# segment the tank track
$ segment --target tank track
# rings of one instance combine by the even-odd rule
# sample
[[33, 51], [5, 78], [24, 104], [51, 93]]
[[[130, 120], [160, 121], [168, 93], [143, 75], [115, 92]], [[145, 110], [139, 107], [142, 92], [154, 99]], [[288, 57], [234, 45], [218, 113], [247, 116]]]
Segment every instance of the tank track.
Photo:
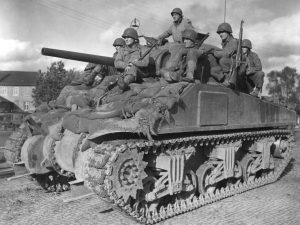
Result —
[[[293, 143], [293, 136], [291, 130], [279, 129], [274, 130], [269, 130], [250, 132], [243, 132], [227, 134], [198, 136], [193, 136], [174, 139], [151, 141], [140, 140], [131, 142], [127, 140], [125, 143], [103, 143], [95, 147], [87, 163], [85, 173], [85, 181], [90, 188], [104, 200], [113, 203], [112, 207], [120, 209], [132, 218], [143, 224], [153, 224], [175, 216], [181, 214], [185, 213], [228, 197], [238, 194], [275, 182], [281, 175], [291, 159], [291, 151]], [[156, 154], [164, 149], [175, 149], [179, 146], [185, 146], [185, 147], [198, 145], [202, 146], [209, 145], [224, 144], [234, 142], [240, 140], [251, 140], [255, 141], [267, 137], [276, 137], [287, 138], [289, 144], [285, 157], [275, 169], [269, 173], [252, 181], [242, 182], [236, 185], [226, 186], [226, 188], [217, 189], [215, 193], [195, 196], [191, 199], [177, 201], [174, 203], [169, 203], [167, 207], [161, 206], [159, 210], [145, 212], [145, 210], [139, 210], [127, 203], [121, 198], [118, 197], [112, 186], [110, 178], [112, 172], [112, 168], [111, 164], [116, 160], [119, 155], [129, 149], [136, 149], [140, 152], [147, 154], [151, 153]]]
[[15, 163], [21, 161], [21, 150], [22, 146], [26, 140], [28, 136], [28, 135], [25, 129], [20, 127], [11, 134], [8, 139], [5, 143], [4, 150], [4, 155], [8, 164], [12, 166]]
[[[53, 171], [46, 174], [34, 174], [30, 176], [36, 180], [41, 187], [48, 192], [61, 192], [70, 190], [70, 186], [68, 182], [75, 179], [72, 174], [68, 173], [68, 174], [63, 170], [64, 174], [58, 173], [62, 171], [60, 167], [58, 168], [53, 168], [58, 170], [57, 171]], [[20, 127], [13, 132], [5, 143], [4, 150], [4, 154], [6, 161], [9, 165], [13, 166], [14, 163], [21, 161], [21, 149], [24, 143], [28, 137], [28, 131], [24, 128]], [[54, 148], [55, 142], [50, 146]], [[54, 164], [55, 165], [58, 163]]]

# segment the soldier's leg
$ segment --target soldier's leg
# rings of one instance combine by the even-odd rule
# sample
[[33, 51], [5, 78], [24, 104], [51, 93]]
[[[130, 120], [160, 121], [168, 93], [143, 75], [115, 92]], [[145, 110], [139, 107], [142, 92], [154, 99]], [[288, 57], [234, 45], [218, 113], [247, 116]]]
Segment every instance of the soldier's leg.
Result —
[[219, 63], [225, 76], [225, 81], [224, 79], [223, 84], [224, 86], [232, 88], [237, 85], [236, 82], [237, 78], [235, 78], [233, 77], [238, 75], [237, 73], [233, 73], [232, 69], [234, 61], [231, 58], [227, 57], [222, 57], [221, 59], [220, 57]]
[[168, 83], [179, 82], [181, 79], [181, 77], [183, 73], [183, 71], [181, 70], [174, 71], [170, 69], [161, 69], [160, 71], [161, 77], [163, 77]]
[[220, 83], [222, 83], [224, 80], [225, 76], [223, 72], [221, 67], [217, 61], [217, 60], [212, 54], [208, 54], [207, 57], [207, 59], [209, 63], [209, 65], [207, 65], [209, 68], [210, 76], [214, 79], [209, 79], [209, 81], [215, 80], [216, 81]]
[[129, 84], [135, 82], [137, 78], [137, 67], [133, 65], [129, 70], [125, 72], [123, 79], [119, 79], [118, 82], [118, 86], [123, 90], [127, 90], [129, 86]]
[[218, 65], [211, 67], [210, 70], [211, 75], [214, 79], [220, 83], [222, 83], [225, 77], [225, 76], [222, 71], [221, 67]]
[[237, 84], [238, 87], [240, 91], [241, 91], [248, 94], [252, 91], [253, 87], [253, 83], [246, 75], [246, 66], [243, 62], [243, 64], [241, 64], [238, 71]]
[[93, 88], [89, 91], [88, 95], [91, 100], [91, 101], [98, 102], [99, 98], [103, 97], [105, 93], [113, 88], [117, 85], [118, 79], [119, 79], [121, 75], [113, 75], [109, 76], [105, 76], [103, 80], [100, 84]]
[[249, 76], [249, 79], [254, 83], [255, 87], [261, 89], [263, 85], [264, 79], [264, 72], [260, 71], [259, 71], [255, 73], [254, 74]]
[[68, 85], [64, 87], [61, 91], [59, 95], [55, 101], [54, 102], [54, 106], [66, 106], [66, 101], [67, 97], [78, 93], [78, 89], [77, 88], [79, 87], [75, 86]]
[[187, 66], [186, 69], [186, 75], [187, 76], [183, 77], [183, 81], [193, 82], [194, 80], [194, 73], [196, 69], [197, 65], [198, 58], [198, 54], [197, 49], [193, 49], [195, 48], [191, 49], [190, 49], [187, 54], [186, 61]]
[[219, 63], [221, 67], [223, 72], [225, 73], [229, 73], [231, 69], [232, 63], [232, 59], [227, 57], [222, 57], [221, 59], [220, 57]]
[[249, 80], [250, 78], [252, 82], [253, 82], [255, 86], [253, 90], [250, 94], [257, 97], [259, 93], [262, 89], [264, 80], [264, 72], [260, 71], [259, 71], [254, 74], [249, 76]]

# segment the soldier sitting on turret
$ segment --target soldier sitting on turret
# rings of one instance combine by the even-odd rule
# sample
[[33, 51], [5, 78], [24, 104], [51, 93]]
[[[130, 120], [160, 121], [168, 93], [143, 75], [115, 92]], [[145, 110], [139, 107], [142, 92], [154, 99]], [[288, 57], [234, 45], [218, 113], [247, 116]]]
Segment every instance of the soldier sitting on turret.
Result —
[[137, 81], [144, 77], [148, 76], [146, 72], [142, 69], [148, 67], [149, 63], [149, 53], [143, 57], [148, 48], [139, 44], [138, 33], [134, 28], [128, 28], [124, 30], [122, 37], [125, 39], [126, 46], [119, 51], [115, 58], [114, 64], [116, 68], [123, 71], [124, 73], [123, 79], [119, 79], [118, 82], [119, 87], [123, 90], [127, 89], [129, 84]]
[[163, 40], [163, 39], [168, 37], [172, 35], [174, 42], [181, 43], [183, 43], [182, 34], [183, 31], [189, 29], [194, 29], [194, 28], [191, 21], [189, 19], [183, 18], [183, 13], [181, 9], [179, 8], [174, 8], [171, 13], [171, 15], [173, 19], [173, 23], [169, 28], [169, 29], [160, 35], [159, 34], [158, 39], [160, 44]]
[[223, 85], [227, 86], [231, 86], [228, 80], [229, 78], [230, 72], [232, 71], [234, 63], [234, 59], [233, 57], [237, 50], [238, 44], [238, 40], [233, 37], [232, 34], [232, 29], [230, 24], [226, 23], [221, 23], [218, 27], [217, 32], [219, 35], [222, 41], [222, 50], [216, 50], [213, 52], [214, 56], [218, 59], [222, 70], [221, 72], [222, 72], [221, 76], [225, 78], [221, 79], [223, 80]]
[[242, 42], [242, 46], [243, 58], [246, 62], [241, 65], [240, 70], [240, 74], [245, 75], [248, 86], [252, 86], [249, 83], [250, 80], [250, 83], [254, 84], [254, 88], [252, 92], [250, 94], [257, 97], [262, 88], [264, 80], [264, 73], [262, 70], [262, 65], [260, 60], [258, 56], [255, 52], [251, 51], [252, 47], [252, 44], [250, 40], [246, 39], [245, 38]]
[[164, 79], [168, 82], [180, 82], [178, 81], [194, 82], [195, 79], [194, 74], [197, 68], [197, 62], [199, 57], [205, 53], [211, 50], [210, 48], [205, 49], [196, 45], [197, 32], [191, 29], [188, 29], [182, 32], [182, 36], [185, 46], [184, 48], [179, 49], [179, 51], [175, 51], [177, 56], [176, 58], [171, 55], [170, 60], [174, 58], [180, 61], [176, 63], [180, 64], [175, 67], [173, 66], [161, 69], [161, 74]]

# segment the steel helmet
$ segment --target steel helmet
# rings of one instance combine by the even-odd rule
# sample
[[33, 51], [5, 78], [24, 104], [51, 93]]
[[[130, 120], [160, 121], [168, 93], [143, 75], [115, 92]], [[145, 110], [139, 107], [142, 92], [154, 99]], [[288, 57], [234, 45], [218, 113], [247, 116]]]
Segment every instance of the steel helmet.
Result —
[[178, 14], [182, 17], [183, 14], [181, 9], [179, 8], [174, 8], [171, 13], [172, 16], [174, 14], [172, 13], [177, 13]]
[[126, 45], [124, 39], [122, 38], [118, 38], [114, 40], [116, 41], [113, 42], [113, 46], [122, 46], [122, 47]]
[[128, 37], [132, 38], [136, 40], [138, 40], [138, 35], [137, 31], [133, 28], [126, 28], [123, 33], [122, 37], [124, 38]]
[[218, 27], [217, 32], [218, 34], [222, 32], [232, 33], [232, 29], [230, 24], [228, 23], [221, 23]]
[[243, 39], [242, 42], [242, 47], [243, 47], [247, 48], [252, 49], [252, 44], [250, 40], [248, 39]]
[[186, 29], [188, 30], [184, 30], [182, 33], [182, 38], [184, 39], [188, 39], [194, 42], [195, 43], [197, 38], [197, 34], [196, 31], [195, 31], [191, 29]]

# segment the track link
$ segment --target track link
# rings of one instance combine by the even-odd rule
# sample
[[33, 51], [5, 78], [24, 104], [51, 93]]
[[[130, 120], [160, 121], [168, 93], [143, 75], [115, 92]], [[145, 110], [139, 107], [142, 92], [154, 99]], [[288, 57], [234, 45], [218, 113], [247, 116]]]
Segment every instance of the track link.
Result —
[[13, 131], [13, 132], [9, 137], [5, 143], [4, 150], [4, 155], [8, 164], [12, 166], [15, 163], [21, 161], [21, 148], [28, 136], [26, 131], [25, 128], [21, 128], [21, 127]]
[[[97, 194], [103, 199], [111, 203], [139, 222], [146, 224], [153, 224], [175, 216], [201, 207], [231, 196], [238, 194], [275, 182], [281, 175], [291, 159], [291, 152], [293, 141], [292, 131], [281, 129], [276, 130], [249, 132], [245, 132], [226, 134], [201, 136], [194, 136], [174, 139], [155, 141], [143, 141], [143, 140], [128, 142], [120, 144], [108, 143], [103, 143], [95, 147], [88, 160], [85, 169], [85, 183]], [[285, 158], [281, 160], [281, 163], [271, 172], [266, 175], [252, 181], [244, 182], [224, 188], [219, 189], [213, 194], [208, 194], [196, 196], [191, 199], [177, 201], [172, 204], [168, 204], [167, 207], [161, 206], [159, 210], [148, 211], [135, 209], [128, 204], [123, 199], [118, 197], [112, 186], [110, 178], [112, 172], [112, 168], [111, 164], [116, 160], [119, 155], [129, 149], [138, 149], [139, 152], [143, 151], [146, 154], [154, 154], [163, 149], [171, 148], [175, 148], [179, 146], [213, 145], [229, 143], [240, 140], [244, 141], [251, 140], [255, 141], [267, 137], [284, 138], [288, 139], [289, 145]]]

